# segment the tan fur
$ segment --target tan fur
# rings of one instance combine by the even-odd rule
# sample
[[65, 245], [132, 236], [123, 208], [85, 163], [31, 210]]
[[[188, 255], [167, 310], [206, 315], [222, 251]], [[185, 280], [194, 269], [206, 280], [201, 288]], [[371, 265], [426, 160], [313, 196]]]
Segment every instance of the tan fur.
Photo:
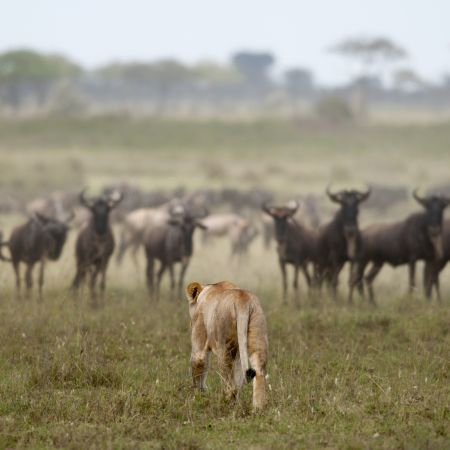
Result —
[[232, 398], [236, 396], [245, 379], [253, 379], [253, 408], [262, 409], [266, 403], [265, 373], [267, 361], [268, 341], [265, 317], [258, 298], [252, 294], [227, 281], [223, 281], [215, 284], [203, 286], [197, 282], [190, 283], [185, 290], [188, 299], [192, 333], [191, 338], [192, 345], [191, 360], [192, 375], [194, 387], [204, 390], [208, 366], [209, 356], [212, 351], [217, 356], [220, 375], [225, 386], [225, 391], [228, 397]]

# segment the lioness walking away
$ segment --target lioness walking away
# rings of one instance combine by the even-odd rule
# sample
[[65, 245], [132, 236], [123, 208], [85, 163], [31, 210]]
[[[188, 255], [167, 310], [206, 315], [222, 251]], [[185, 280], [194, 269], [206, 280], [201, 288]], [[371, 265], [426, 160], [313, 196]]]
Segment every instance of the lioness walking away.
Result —
[[191, 282], [186, 289], [186, 293], [189, 303], [189, 309], [191, 321], [191, 339], [192, 343], [191, 366], [194, 387], [204, 390], [208, 367], [209, 357], [211, 351], [217, 356], [220, 375], [225, 385], [225, 391], [228, 398], [235, 398], [245, 379], [248, 381], [253, 380], [253, 408], [262, 409], [266, 403], [265, 373], [267, 360], [268, 342], [266, 323], [265, 317], [258, 298], [251, 293], [241, 289], [229, 282], [223, 281], [215, 284], [202, 286], [199, 282]]

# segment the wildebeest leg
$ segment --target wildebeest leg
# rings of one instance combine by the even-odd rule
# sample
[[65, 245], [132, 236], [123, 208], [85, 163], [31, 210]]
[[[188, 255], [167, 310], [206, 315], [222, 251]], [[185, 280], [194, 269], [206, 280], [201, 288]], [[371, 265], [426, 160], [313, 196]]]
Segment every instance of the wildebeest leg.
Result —
[[167, 267], [166, 263], [161, 262], [160, 268], [159, 269], [157, 273], [156, 286], [156, 299], [159, 300], [160, 294], [160, 286], [163, 275]]
[[409, 273], [409, 295], [412, 295], [413, 292], [416, 288], [415, 282], [416, 262], [414, 261], [410, 261], [408, 265]]
[[354, 288], [357, 287], [360, 296], [364, 299], [364, 292], [363, 277], [366, 265], [366, 264], [358, 262], [351, 265], [350, 273], [349, 286], [349, 304], [353, 303]]
[[99, 265], [94, 265], [91, 271], [89, 283], [90, 295], [92, 301], [95, 305], [97, 299], [96, 290], [96, 285], [97, 277], [99, 273], [100, 269]]
[[77, 291], [79, 287], [80, 284], [84, 281], [86, 274], [87, 268], [85, 265], [81, 263], [77, 265], [77, 269], [76, 274], [72, 283], [72, 287], [71, 287], [73, 291]]
[[39, 272], [38, 287], [38, 291], [39, 299], [42, 300], [43, 296], [44, 273], [45, 267], [45, 261], [43, 258], [40, 263]]
[[122, 231], [120, 238], [120, 240], [116, 257], [116, 261], [119, 266], [122, 262], [124, 254], [127, 248], [127, 244], [126, 233], [125, 231]]
[[25, 277], [26, 287], [26, 298], [29, 298], [30, 296], [31, 291], [33, 283], [32, 274], [34, 264], [27, 264], [26, 269]]
[[140, 242], [135, 242], [132, 247], [131, 253], [133, 261], [133, 263], [137, 271], [139, 271], [139, 266], [138, 253], [140, 246]]
[[170, 283], [170, 295], [173, 296], [175, 288], [175, 281], [174, 268], [174, 264], [172, 263], [171, 262], [168, 266], [169, 271]]
[[440, 284], [439, 277], [440, 273], [445, 265], [441, 263], [436, 263], [426, 262], [424, 269], [424, 287], [425, 295], [427, 299], [431, 299], [432, 295], [433, 287], [435, 288], [438, 301], [441, 301]]
[[100, 292], [102, 299], [104, 296], [106, 284], [106, 275], [108, 264], [107, 260], [106, 262], [102, 263], [101, 267], [100, 268]]
[[296, 264], [294, 264], [294, 270], [293, 285], [293, 289], [296, 291], [298, 291], [298, 286], [299, 270], [299, 266], [296, 262]]
[[333, 264], [332, 269], [330, 281], [331, 285], [331, 290], [333, 298], [336, 299], [337, 297], [337, 291], [339, 280], [339, 275], [342, 269], [343, 265], [343, 263], [337, 263]]
[[314, 275], [314, 284], [315, 288], [317, 291], [317, 293], [320, 293], [321, 291], [324, 278], [324, 272], [322, 267], [318, 264], [314, 264], [314, 269], [313, 267]]
[[16, 281], [16, 285], [17, 295], [20, 300], [21, 294], [21, 288], [20, 269], [20, 263], [19, 261], [15, 261], [14, 263], [13, 261], [13, 266], [15, 274]]
[[435, 284], [435, 269], [434, 265], [430, 262], [425, 262], [423, 273], [423, 281], [424, 291], [425, 297], [429, 300], [431, 299], [432, 295], [433, 284], [434, 286]]
[[279, 259], [280, 268], [282, 277], [282, 281], [283, 293], [282, 292], [283, 303], [287, 303], [287, 281], [286, 266], [285, 262], [281, 259]]
[[147, 256], [147, 261], [146, 274], [147, 286], [150, 298], [153, 298], [154, 294], [154, 259], [148, 255]]
[[383, 265], [382, 263], [374, 263], [371, 268], [369, 272], [365, 278], [368, 290], [370, 303], [374, 304], [376, 303], [375, 301], [373, 287], [373, 282], [376, 277], [380, 271]]
[[307, 284], [308, 288], [311, 288], [312, 282], [310, 274], [309, 275], [307, 264], [302, 264], [301, 267], [303, 274]]
[[184, 284], [184, 280], [185, 276], [189, 263], [189, 259], [184, 259], [181, 264], [181, 267], [179, 277], [178, 286], [178, 290], [177, 294], [180, 299], [181, 297], [181, 295]]

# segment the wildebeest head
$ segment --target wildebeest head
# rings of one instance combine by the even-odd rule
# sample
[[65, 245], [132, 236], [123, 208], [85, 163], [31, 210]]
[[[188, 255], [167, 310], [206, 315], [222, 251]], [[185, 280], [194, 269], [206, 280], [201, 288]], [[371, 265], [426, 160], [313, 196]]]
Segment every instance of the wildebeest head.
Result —
[[44, 234], [45, 243], [47, 251], [47, 257], [51, 260], [57, 260], [60, 256], [67, 237], [70, 222], [74, 216], [73, 212], [66, 220], [59, 220], [47, 217], [41, 214], [37, 213], [35, 215], [36, 219], [42, 227], [42, 230]]
[[85, 191], [83, 190], [80, 194], [79, 198], [81, 204], [91, 211], [94, 228], [97, 234], [102, 235], [106, 234], [109, 224], [109, 215], [112, 209], [113, 209], [123, 200], [123, 194], [118, 192], [114, 192], [111, 194], [94, 197], [89, 199], [85, 197]]
[[359, 204], [367, 200], [371, 193], [369, 188], [366, 192], [362, 192], [355, 190], [343, 190], [333, 194], [328, 186], [326, 192], [331, 201], [340, 205], [340, 218], [342, 222], [344, 234], [347, 242], [347, 251], [349, 258], [354, 258], [356, 255], [356, 250], [359, 233], [358, 224]]
[[294, 216], [297, 211], [299, 206], [296, 201], [294, 206], [269, 206], [265, 204], [262, 206], [263, 211], [273, 218], [275, 225], [275, 232], [277, 240], [280, 241], [284, 240], [286, 235], [287, 230], [287, 226], [288, 220]]
[[193, 251], [193, 235], [196, 228], [206, 230], [207, 228], [201, 221], [201, 219], [209, 215], [205, 207], [204, 211], [195, 213], [184, 210], [171, 211], [171, 216], [169, 220], [169, 226], [176, 227], [180, 230], [183, 248], [186, 256], [191, 256]]
[[445, 208], [450, 204], [450, 199], [440, 195], [434, 195], [425, 197], [421, 197], [418, 193], [418, 189], [413, 190], [413, 197], [419, 204], [425, 208], [426, 212], [426, 221], [427, 233], [435, 251], [437, 258], [442, 258], [443, 254], [442, 225], [444, 212]]

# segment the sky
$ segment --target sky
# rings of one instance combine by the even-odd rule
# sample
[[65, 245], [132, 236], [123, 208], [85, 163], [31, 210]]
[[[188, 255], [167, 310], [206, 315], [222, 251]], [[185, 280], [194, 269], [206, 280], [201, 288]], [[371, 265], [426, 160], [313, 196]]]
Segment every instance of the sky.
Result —
[[328, 51], [333, 44], [345, 37], [386, 35], [408, 50], [411, 57], [400, 66], [413, 68], [428, 80], [439, 80], [444, 73], [450, 73], [450, 0], [191, 0], [0, 0], [0, 51], [25, 47], [43, 51], [63, 53], [90, 68], [112, 61], [150, 60], [172, 57], [189, 64], [204, 60], [227, 61], [232, 53], [241, 49], [272, 52], [276, 56], [278, 71], [295, 66], [307, 67], [313, 70], [319, 82], [329, 84], [342, 82], [357, 73], [358, 66]]

